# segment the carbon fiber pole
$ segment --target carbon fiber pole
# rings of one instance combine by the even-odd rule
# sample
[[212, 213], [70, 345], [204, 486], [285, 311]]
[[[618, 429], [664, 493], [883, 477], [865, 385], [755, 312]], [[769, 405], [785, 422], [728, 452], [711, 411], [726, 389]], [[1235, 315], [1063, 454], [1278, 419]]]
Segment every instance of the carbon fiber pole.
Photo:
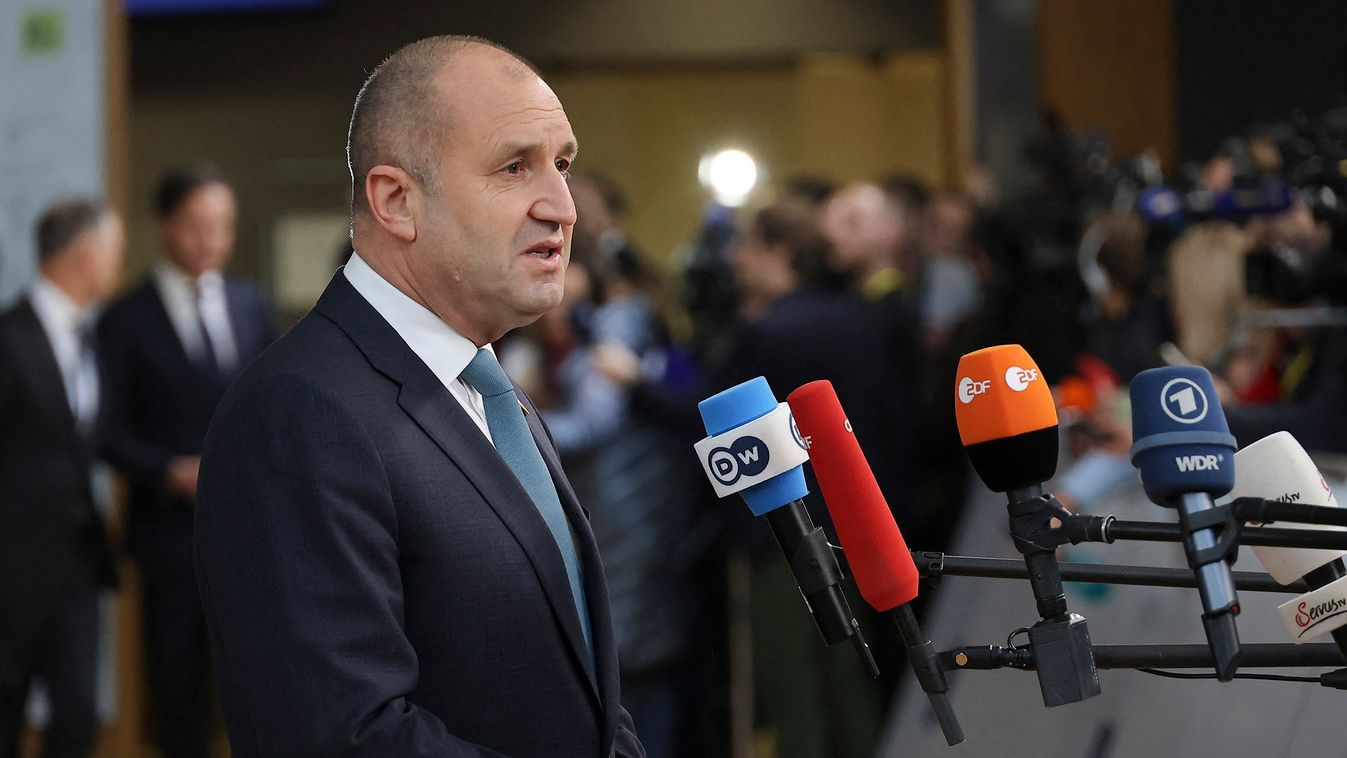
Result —
[[[1059, 564], [1063, 581], [1127, 585], [1194, 588], [1198, 585], [1191, 569], [1105, 564], [1085, 564], [1064, 562]], [[945, 576], [960, 576], [1011, 579], [1027, 579], [1027, 569], [1021, 560], [947, 555], [937, 552], [914, 551], [912, 556], [922, 576], [929, 579]], [[1260, 572], [1232, 572], [1238, 590], [1245, 591], [1296, 594], [1303, 594], [1309, 590], [1302, 580], [1289, 585], [1281, 585], [1268, 575]]]

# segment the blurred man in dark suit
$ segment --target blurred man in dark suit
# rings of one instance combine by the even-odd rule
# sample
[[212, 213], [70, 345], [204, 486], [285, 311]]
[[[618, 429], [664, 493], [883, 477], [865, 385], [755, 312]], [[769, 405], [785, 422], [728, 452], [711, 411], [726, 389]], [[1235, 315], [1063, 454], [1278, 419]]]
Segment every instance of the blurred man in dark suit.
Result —
[[276, 336], [270, 308], [256, 287], [221, 274], [234, 243], [236, 206], [233, 191], [212, 168], [170, 172], [161, 180], [156, 197], [163, 257], [145, 281], [109, 308], [99, 324], [107, 362], [109, 423], [105, 455], [125, 476], [129, 485], [128, 544], [141, 572], [145, 601], [145, 625], [151, 695], [161, 717], [161, 744], [170, 758], [191, 758], [208, 755], [211, 708], [207, 693], [209, 652], [191, 556], [191, 539], [200, 451], [210, 419], [231, 380]]
[[69, 200], [53, 206], [42, 215], [37, 226], [39, 277], [26, 296], [0, 316], [0, 756], [16, 756], [27, 696], [34, 677], [45, 680], [52, 708], [43, 747], [43, 756], [89, 756], [92, 752], [97, 729], [95, 694], [99, 629], [98, 589], [116, 586], [116, 575], [102, 521], [95, 504], [90, 480], [105, 399], [92, 337], [92, 311], [114, 292], [122, 270], [124, 241], [121, 221], [107, 205], [89, 200]]
[[[894, 474], [909, 464], [893, 450], [894, 435], [907, 430], [890, 413], [889, 396], [903, 393], [887, 370], [883, 336], [863, 304], [845, 294], [816, 287], [829, 247], [819, 228], [816, 210], [793, 197], [762, 208], [750, 217], [738, 240], [732, 262], [739, 291], [741, 323], [726, 364], [711, 371], [711, 389], [717, 390], [763, 375], [780, 398], [807, 382], [823, 379], [832, 382], [890, 504], [901, 501]], [[748, 548], [752, 572], [750, 606], [753, 640], [755, 704], [758, 731], [775, 741], [777, 754], [785, 758], [815, 758], [873, 753], [881, 716], [878, 687], [863, 679], [859, 668], [838, 657], [847, 651], [819, 648], [817, 634], [806, 620], [792, 576], [761, 524], [749, 522], [746, 510], [736, 508], [736, 538]], [[806, 501], [814, 522], [833, 533], [830, 516], [813, 485]]]
[[578, 146], [557, 96], [523, 59], [483, 40], [438, 36], [403, 47], [375, 70], [356, 99], [347, 145], [353, 184], [353, 254], [311, 312], [239, 378], [212, 425], [203, 458], [196, 540], [199, 575], [220, 681], [225, 715], [235, 756], [487, 756], [595, 758], [644, 755], [619, 697], [617, 656], [605, 580], [592, 533], [535, 407], [502, 371], [490, 344], [512, 329], [532, 322], [560, 302], [576, 211], [565, 180]]

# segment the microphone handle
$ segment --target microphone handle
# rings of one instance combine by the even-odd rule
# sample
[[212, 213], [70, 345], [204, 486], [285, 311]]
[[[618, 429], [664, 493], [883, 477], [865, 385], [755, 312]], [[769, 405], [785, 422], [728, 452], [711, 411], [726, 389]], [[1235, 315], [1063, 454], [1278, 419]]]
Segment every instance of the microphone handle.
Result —
[[852, 640], [866, 672], [873, 678], [879, 675], [878, 667], [841, 587], [841, 569], [822, 529], [814, 525], [804, 502], [796, 500], [767, 512], [764, 516], [778, 544], [791, 567], [792, 573], [826, 645], [832, 646], [848, 639]]
[[1018, 551], [1022, 554], [1028, 573], [1028, 577], [1040, 617], [1045, 620], [1058, 620], [1067, 617], [1067, 603], [1054, 547], [1038, 545], [1035, 539], [1048, 527], [1047, 518], [1041, 508], [1043, 492], [1040, 484], [1027, 488], [1008, 492], [1008, 509], [1012, 539]]
[[[1343, 560], [1338, 558], [1308, 573], [1304, 578], [1307, 585], [1313, 590], [1319, 589], [1347, 575], [1347, 570], [1344, 566]], [[1330, 633], [1335, 642], [1342, 651], [1347, 654], [1347, 627], [1339, 627]]]
[[1239, 613], [1239, 606], [1230, 567], [1222, 558], [1199, 564], [1200, 553], [1212, 553], [1218, 546], [1218, 536], [1213, 528], [1193, 528], [1192, 523], [1195, 517], [1215, 507], [1211, 497], [1205, 493], [1184, 493], [1175, 500], [1184, 537], [1183, 543], [1190, 565], [1196, 573], [1204, 612], [1202, 619], [1212, 656], [1217, 679], [1224, 682], [1232, 680], [1240, 661], [1240, 643], [1234, 617]]
[[922, 632], [910, 604], [905, 603], [891, 610], [888, 614], [893, 621], [907, 650], [907, 658], [921, 687], [926, 694], [948, 745], [953, 746], [966, 741], [963, 732], [947, 696], [948, 685], [944, 675], [944, 668], [933, 645]]
[[1221, 559], [1198, 565], [1194, 563], [1197, 552], [1210, 550], [1218, 546], [1218, 539], [1215, 530], [1210, 528], [1192, 528], [1189, 523], [1195, 515], [1215, 508], [1211, 496], [1205, 493], [1186, 493], [1178, 497], [1176, 502], [1180, 517], [1180, 524], [1185, 534], [1184, 545], [1192, 567], [1198, 573], [1199, 587], [1205, 615], [1212, 615], [1229, 612], [1235, 614], [1239, 612], [1238, 601], [1229, 566]]

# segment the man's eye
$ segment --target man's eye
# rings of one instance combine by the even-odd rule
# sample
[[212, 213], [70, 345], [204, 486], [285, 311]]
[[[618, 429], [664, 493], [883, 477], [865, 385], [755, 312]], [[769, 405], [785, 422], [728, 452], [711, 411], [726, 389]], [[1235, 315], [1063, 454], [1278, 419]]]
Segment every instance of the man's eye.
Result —
[[522, 170], [523, 166], [522, 161], [515, 161], [504, 168], [505, 172], [514, 175], [518, 175]]
[[555, 164], [558, 171], [564, 176], [569, 177], [571, 166], [571, 162], [567, 159], [558, 159]]

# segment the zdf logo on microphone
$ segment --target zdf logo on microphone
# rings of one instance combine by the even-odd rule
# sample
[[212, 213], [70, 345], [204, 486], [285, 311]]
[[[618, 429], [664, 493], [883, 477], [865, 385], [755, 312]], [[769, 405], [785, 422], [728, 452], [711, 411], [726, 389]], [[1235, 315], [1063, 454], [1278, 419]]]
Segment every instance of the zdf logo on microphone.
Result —
[[1201, 387], [1193, 381], [1185, 378], [1175, 378], [1166, 383], [1162, 388], [1160, 395], [1161, 407], [1165, 414], [1175, 421], [1184, 424], [1192, 424], [1200, 422], [1206, 417], [1209, 407], [1208, 399]]
[[1005, 373], [1005, 381], [1008, 387], [1016, 392], [1023, 392], [1031, 382], [1036, 381], [1039, 377], [1039, 372], [1037, 368], [1025, 369], [1016, 366], [1010, 366]]
[[726, 486], [732, 485], [743, 476], [754, 476], [765, 470], [770, 459], [769, 449], [761, 439], [751, 436], [745, 436], [736, 440], [728, 447], [719, 447], [712, 450], [708, 457], [709, 468], [716, 480]]
[[974, 380], [970, 377], [965, 376], [959, 381], [957, 392], [959, 400], [964, 404], [970, 404], [976, 396], [984, 394], [988, 392], [990, 388], [991, 380]]

